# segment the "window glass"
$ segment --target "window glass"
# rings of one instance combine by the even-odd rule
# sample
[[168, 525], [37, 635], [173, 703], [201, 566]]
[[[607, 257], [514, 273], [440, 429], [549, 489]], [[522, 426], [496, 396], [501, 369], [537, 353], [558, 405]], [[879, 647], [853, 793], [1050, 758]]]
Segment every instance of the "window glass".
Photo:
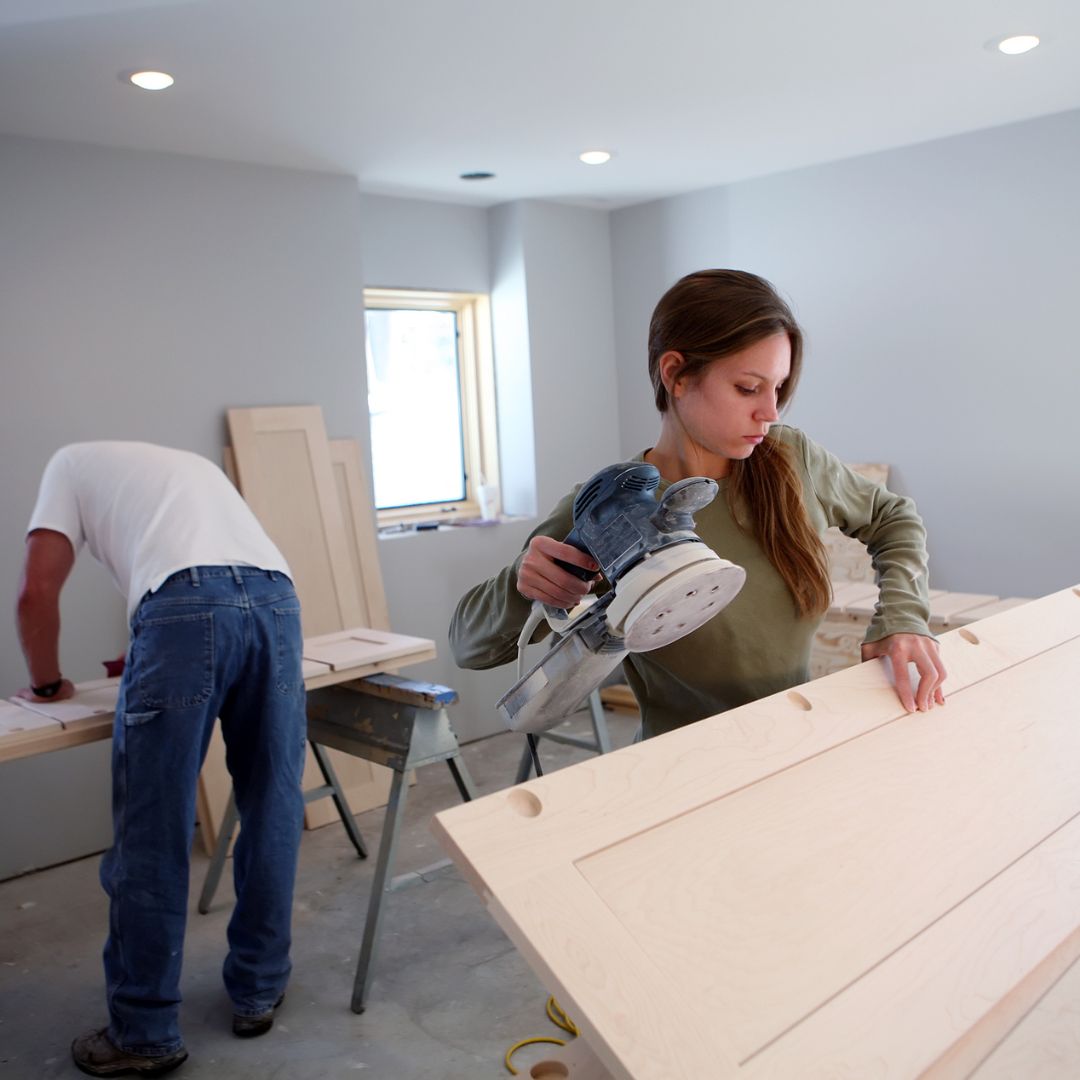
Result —
[[375, 504], [377, 509], [460, 501], [466, 497], [465, 459], [462, 428], [457, 317], [454, 311], [369, 308], [366, 312], [367, 369]]

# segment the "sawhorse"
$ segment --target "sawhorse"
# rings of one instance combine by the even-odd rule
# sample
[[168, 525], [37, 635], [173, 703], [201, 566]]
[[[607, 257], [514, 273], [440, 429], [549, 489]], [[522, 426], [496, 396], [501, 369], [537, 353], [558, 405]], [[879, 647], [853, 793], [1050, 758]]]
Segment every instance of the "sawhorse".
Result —
[[[448, 687], [414, 681], [391, 675], [376, 675], [307, 693], [308, 736], [326, 784], [305, 794], [305, 801], [331, 794], [350, 838], [361, 859], [368, 855], [324, 747], [330, 747], [391, 768], [393, 773], [351, 1001], [353, 1012], [363, 1013], [374, 962], [384, 894], [391, 891], [390, 875], [406, 800], [408, 772], [421, 766], [445, 760], [463, 800], [471, 800], [477, 794], [460, 754], [460, 749], [445, 708], [457, 701], [457, 693]], [[219, 880], [238, 817], [231, 795], [199, 903], [199, 912], [207, 913]]]

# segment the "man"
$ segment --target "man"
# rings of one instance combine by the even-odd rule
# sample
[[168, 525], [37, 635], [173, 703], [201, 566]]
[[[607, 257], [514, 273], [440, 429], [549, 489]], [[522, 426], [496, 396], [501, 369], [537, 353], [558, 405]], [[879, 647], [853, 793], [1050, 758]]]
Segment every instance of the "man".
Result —
[[220, 717], [242, 826], [233, 857], [237, 904], [230, 922], [223, 980], [234, 1007], [233, 1030], [239, 1036], [259, 1035], [270, 1029], [288, 979], [292, 894], [303, 812], [301, 781], [306, 729], [300, 609], [285, 560], [220, 469], [196, 454], [143, 443], [94, 441], [60, 449], [46, 466], [29, 529], [16, 619], [32, 685], [20, 694], [33, 700], [60, 700], [74, 693], [59, 664], [59, 593], [83, 544], [107, 568], [127, 600], [131, 637], [116, 710], [112, 759], [114, 839], [101, 864], [101, 882], [110, 899], [110, 923], [104, 958], [110, 1024], [75, 1039], [71, 1051], [79, 1068], [93, 1076], [162, 1075], [187, 1058], [178, 1023], [180, 977], [197, 779], [216, 717]]

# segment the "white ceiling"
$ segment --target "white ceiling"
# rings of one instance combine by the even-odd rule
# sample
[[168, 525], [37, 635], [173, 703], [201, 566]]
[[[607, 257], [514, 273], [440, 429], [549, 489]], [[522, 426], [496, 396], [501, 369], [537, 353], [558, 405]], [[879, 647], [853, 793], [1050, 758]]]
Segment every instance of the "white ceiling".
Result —
[[[365, 190], [487, 205], [527, 196], [615, 206], [1080, 107], [1080, 1], [1060, 0], [403, 0], [3, 0], [0, 4], [0, 132], [166, 151], [356, 175]], [[175, 88], [158, 94], [134, 90], [117, 76], [141, 67], [163, 68], [176, 76]], [[1009, 58], [985, 47], [988, 40], [1019, 32], [1039, 34], [1044, 44], [1029, 55]], [[603, 167], [582, 166], [576, 155], [587, 148], [610, 148], [616, 157]], [[469, 184], [458, 177], [467, 170], [492, 170], [497, 179]]]

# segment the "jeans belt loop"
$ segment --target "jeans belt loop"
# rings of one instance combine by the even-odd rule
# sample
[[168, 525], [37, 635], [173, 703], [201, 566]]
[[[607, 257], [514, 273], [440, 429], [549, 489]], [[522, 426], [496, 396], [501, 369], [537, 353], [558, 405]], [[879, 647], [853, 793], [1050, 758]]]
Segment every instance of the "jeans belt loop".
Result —
[[197, 567], [190, 567], [189, 572], [191, 583], [193, 587], [200, 587], [200, 576]]
[[237, 566], [234, 565], [230, 567], [236, 585], [242, 585], [243, 583], [242, 576]]

